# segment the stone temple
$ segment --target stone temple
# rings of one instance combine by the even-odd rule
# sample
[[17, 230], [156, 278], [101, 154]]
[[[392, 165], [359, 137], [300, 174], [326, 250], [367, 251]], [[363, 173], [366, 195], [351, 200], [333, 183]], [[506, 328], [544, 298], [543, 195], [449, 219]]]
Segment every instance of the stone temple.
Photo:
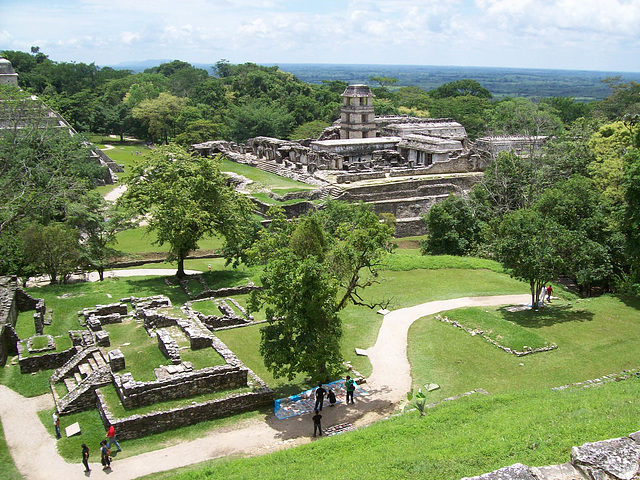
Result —
[[[403, 116], [375, 116], [372, 91], [367, 85], [349, 85], [342, 95], [341, 117], [316, 140], [311, 139], [292, 141], [266, 137], [251, 138], [243, 145], [220, 141], [212, 141], [194, 145], [192, 149], [203, 155], [221, 154], [234, 161], [244, 163], [316, 186], [317, 191], [290, 194], [276, 200], [291, 200], [297, 197], [301, 202], [284, 207], [289, 215], [298, 215], [317, 206], [310, 200], [322, 200], [330, 197], [352, 202], [361, 201], [372, 205], [375, 212], [393, 214], [397, 220], [396, 237], [425, 234], [425, 226], [421, 218], [435, 202], [441, 201], [451, 194], [465, 195], [482, 177], [482, 173], [493, 157], [503, 150], [525, 153], [528, 147], [538, 148], [545, 139], [541, 137], [485, 137], [471, 143], [464, 127], [453, 119], [443, 118], [422, 118]], [[256, 200], [259, 210], [266, 212], [268, 206]]]

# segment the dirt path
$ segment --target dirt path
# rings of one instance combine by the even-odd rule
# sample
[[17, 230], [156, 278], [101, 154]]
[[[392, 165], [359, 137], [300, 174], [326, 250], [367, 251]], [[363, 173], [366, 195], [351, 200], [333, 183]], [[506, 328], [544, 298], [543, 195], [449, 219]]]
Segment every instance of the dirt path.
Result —
[[[385, 316], [375, 345], [367, 351], [373, 367], [373, 372], [367, 383], [367, 396], [358, 397], [355, 405], [341, 405], [323, 410], [323, 426], [326, 427], [348, 421], [357, 426], [363, 426], [391, 413], [411, 388], [410, 369], [406, 354], [408, 329], [416, 319], [442, 311], [460, 307], [525, 303], [529, 300], [529, 294], [486, 297], [470, 297], [432, 302], [394, 311]], [[279, 420], [272, 414], [263, 420], [256, 419], [218, 430], [203, 438], [129, 458], [115, 459], [108, 477], [113, 480], [129, 480], [142, 476], [229, 455], [259, 455], [311, 441], [312, 423], [308, 415]], [[53, 407], [51, 396], [45, 395], [31, 399], [26, 399], [0, 384], [0, 413], [6, 440], [17, 467], [25, 478], [31, 480], [72, 479], [85, 477], [82, 465], [66, 463], [57, 453], [55, 439], [46, 431], [35, 412]], [[97, 446], [91, 446], [91, 476], [98, 477], [106, 475], [95, 461], [99, 459]]]

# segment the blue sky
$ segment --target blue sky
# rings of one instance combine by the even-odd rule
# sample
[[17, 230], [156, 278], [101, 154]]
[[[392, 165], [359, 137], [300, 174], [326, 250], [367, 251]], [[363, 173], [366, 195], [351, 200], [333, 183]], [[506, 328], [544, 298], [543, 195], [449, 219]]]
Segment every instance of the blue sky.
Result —
[[194, 63], [213, 63], [224, 58], [233, 63], [339, 63], [482, 66], [622, 71], [640, 71], [640, 0], [312, 0], [0, 0], [0, 50], [28, 50], [35, 44], [54, 61], [75, 61], [105, 65], [153, 59], [177, 59]]

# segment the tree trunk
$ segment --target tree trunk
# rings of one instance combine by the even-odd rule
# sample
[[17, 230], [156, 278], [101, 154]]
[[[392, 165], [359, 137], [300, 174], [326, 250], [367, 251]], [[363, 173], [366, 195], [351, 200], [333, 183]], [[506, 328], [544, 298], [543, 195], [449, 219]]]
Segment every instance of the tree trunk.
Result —
[[97, 269], [99, 276], [99, 280], [101, 283], [104, 279], [104, 268], [99, 268]]
[[176, 274], [177, 278], [182, 278], [186, 276], [185, 272], [184, 271], [184, 255], [183, 257], [182, 255], [178, 257], [178, 270]]

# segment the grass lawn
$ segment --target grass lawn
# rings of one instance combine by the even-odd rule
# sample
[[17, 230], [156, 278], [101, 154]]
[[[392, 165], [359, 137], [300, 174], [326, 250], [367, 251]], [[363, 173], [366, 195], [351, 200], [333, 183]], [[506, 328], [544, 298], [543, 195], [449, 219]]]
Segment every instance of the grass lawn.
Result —
[[[14, 463], [5, 440], [4, 434], [1, 422], [0, 423], [0, 477], [4, 480], [19, 480], [23, 479]], [[51, 424], [51, 417], [48, 418]]]
[[[164, 253], [168, 252], [169, 248], [167, 244], [160, 246], [153, 243], [158, 238], [155, 232], [147, 233], [147, 227], [139, 227], [133, 229], [122, 231], [117, 236], [117, 243], [114, 248], [129, 254], [160, 253]], [[219, 250], [223, 245], [224, 241], [222, 237], [206, 237], [198, 243], [201, 250]]]
[[155, 474], [143, 478], [183, 480], [246, 479], [268, 480], [286, 478], [312, 478], [325, 469], [339, 473], [340, 478], [358, 480], [419, 479], [458, 480], [463, 477], [479, 475], [518, 462], [533, 466], [560, 464], [568, 461], [572, 445], [624, 436], [639, 429], [640, 403], [640, 380], [634, 379], [588, 389], [576, 389], [554, 392], [547, 389], [487, 396], [474, 395], [452, 402], [445, 402], [428, 411], [424, 417], [412, 412], [348, 433], [322, 439], [309, 444], [263, 456], [243, 459], [220, 459], [170, 472]]
[[[640, 336], [637, 306], [629, 305], [613, 296], [601, 297], [570, 302], [558, 301], [539, 312], [526, 311], [511, 313], [499, 308], [483, 308], [517, 325], [525, 331], [534, 333], [558, 345], [558, 349], [519, 357], [496, 348], [478, 336], [473, 337], [464, 331], [439, 321], [431, 315], [415, 322], [409, 332], [408, 356], [411, 364], [414, 385], [419, 386], [429, 383], [438, 383], [442, 388], [428, 394], [435, 400], [478, 388], [483, 388], [491, 393], [519, 390], [546, 389], [639, 367], [640, 361], [637, 352], [637, 340]], [[459, 313], [453, 312], [442, 313], [452, 318]]]
[[284, 177], [270, 173], [248, 165], [234, 162], [227, 159], [223, 159], [220, 166], [221, 172], [232, 172], [246, 177], [254, 182], [249, 188], [253, 190], [267, 189], [280, 194], [296, 191], [311, 190], [316, 187]]
[[118, 349], [124, 354], [126, 367], [125, 371], [131, 373], [136, 381], [152, 381], [156, 379], [154, 369], [161, 365], [165, 365], [169, 362], [158, 347], [158, 340], [149, 336], [142, 323], [138, 323], [135, 319], [127, 319], [120, 324], [116, 324], [104, 325], [103, 329], [109, 333], [111, 346], [103, 349], [104, 351]]

